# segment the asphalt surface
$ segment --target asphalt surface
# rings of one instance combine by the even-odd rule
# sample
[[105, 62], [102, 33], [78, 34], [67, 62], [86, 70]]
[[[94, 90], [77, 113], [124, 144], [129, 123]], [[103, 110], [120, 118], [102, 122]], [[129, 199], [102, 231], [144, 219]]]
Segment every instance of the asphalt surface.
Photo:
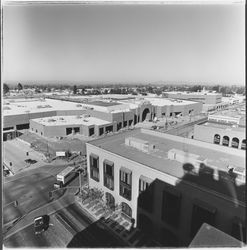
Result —
[[[50, 202], [49, 192], [54, 190], [54, 183], [56, 179], [56, 174], [62, 170], [67, 166], [61, 165], [63, 166], [46, 166], [35, 169], [18, 174], [14, 176], [4, 178], [3, 189], [3, 223], [5, 229], [10, 226], [15, 220], [40, 207]], [[79, 187], [79, 181], [78, 176], [67, 186], [70, 188], [72, 188], [73, 192]], [[53, 199], [57, 199], [62, 195], [64, 190], [53, 192]], [[18, 206], [15, 206], [14, 201], [18, 202]]]
[[[44, 155], [30, 148], [30, 146], [26, 143], [17, 139], [7, 141], [3, 143], [3, 156], [5, 164], [11, 169], [13, 173], [17, 173], [24, 170], [32, 168], [36, 168], [45, 165], [44, 159], [45, 161], [45, 159]], [[32, 159], [38, 161], [34, 164], [29, 164], [24, 161], [28, 159]], [[12, 166], [10, 166], [10, 161], [12, 164]], [[25, 154], [28, 152], [28, 155]]]
[[[4, 241], [4, 246], [7, 247], [66, 247], [71, 240], [77, 233], [82, 231], [89, 226], [91, 222], [83, 213], [76, 203], [73, 203], [68, 206], [58, 210], [54, 213], [50, 213], [50, 225], [47, 231], [43, 232], [42, 234], [36, 235], [34, 233], [34, 228], [32, 223], [24, 227], [20, 230], [8, 237]], [[42, 211], [45, 213], [47, 210]]]

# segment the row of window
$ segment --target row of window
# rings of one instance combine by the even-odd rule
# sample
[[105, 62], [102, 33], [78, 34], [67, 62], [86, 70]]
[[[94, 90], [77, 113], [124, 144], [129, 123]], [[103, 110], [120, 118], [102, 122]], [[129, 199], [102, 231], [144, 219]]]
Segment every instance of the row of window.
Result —
[[[239, 140], [237, 137], [233, 137], [235, 138], [232, 138], [231, 147], [235, 148], [239, 148], [240, 141]], [[222, 145], [225, 146], [229, 146], [230, 142], [230, 138], [227, 136], [223, 136], [222, 141]], [[221, 138], [222, 137], [218, 134], [215, 134], [214, 137], [214, 144], [220, 144]], [[241, 145], [241, 149], [245, 150], [246, 148], [246, 140], [244, 140], [246, 139], [242, 140]]]
[[[130, 201], [132, 197], [132, 173], [129, 169], [122, 167], [119, 172], [119, 195]], [[103, 163], [103, 180], [104, 186], [113, 191], [114, 189], [114, 163], [110, 161], [106, 160]], [[90, 178], [98, 182], [99, 182], [100, 178], [99, 169], [99, 157], [91, 154], [90, 157]], [[140, 179], [139, 186], [139, 192], [143, 191], [148, 187], [149, 183], [144, 180]]]
[[[169, 225], [174, 228], [178, 228], [179, 224], [180, 217], [181, 199], [182, 198], [180, 192], [173, 190], [167, 189], [163, 191], [162, 210], [161, 219]], [[194, 237], [203, 223], [207, 223], [215, 227], [215, 217], [217, 210], [213, 207], [201, 201], [196, 199], [194, 202], [192, 212], [190, 236]], [[237, 218], [233, 218], [233, 225], [231, 235], [240, 240], [246, 242], [246, 228], [241, 220]], [[149, 201], [152, 205], [153, 201], [153, 194], [147, 194], [146, 205], [147, 206]], [[152, 222], [146, 223], [150, 229], [146, 229], [152, 231]], [[139, 201], [138, 206], [142, 205]], [[141, 207], [146, 210], [147, 207]], [[152, 209], [147, 212], [152, 212]]]

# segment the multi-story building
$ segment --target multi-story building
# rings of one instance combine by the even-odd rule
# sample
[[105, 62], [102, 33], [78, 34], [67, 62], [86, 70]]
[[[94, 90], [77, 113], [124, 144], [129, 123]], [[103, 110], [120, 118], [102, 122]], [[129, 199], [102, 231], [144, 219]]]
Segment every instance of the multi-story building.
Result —
[[245, 241], [242, 236], [246, 230], [244, 222], [246, 214], [245, 193], [245, 151], [224, 147], [217, 145], [143, 129], [139, 130], [134, 130], [95, 140], [87, 143], [87, 159], [88, 163], [89, 187], [103, 190], [108, 204], [121, 204], [122, 215], [130, 220], [141, 229], [151, 234], [165, 246], [188, 246], [198, 230], [204, 222], [209, 224], [228, 234]]

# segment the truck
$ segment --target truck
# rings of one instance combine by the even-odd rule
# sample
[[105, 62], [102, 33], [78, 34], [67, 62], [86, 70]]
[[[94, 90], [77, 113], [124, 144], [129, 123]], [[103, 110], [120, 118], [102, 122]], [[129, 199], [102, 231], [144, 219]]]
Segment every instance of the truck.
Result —
[[74, 167], [68, 166], [70, 167], [65, 168], [64, 170], [57, 174], [56, 178], [57, 180], [54, 185], [55, 188], [60, 188], [66, 186], [66, 184], [76, 176], [77, 172]]

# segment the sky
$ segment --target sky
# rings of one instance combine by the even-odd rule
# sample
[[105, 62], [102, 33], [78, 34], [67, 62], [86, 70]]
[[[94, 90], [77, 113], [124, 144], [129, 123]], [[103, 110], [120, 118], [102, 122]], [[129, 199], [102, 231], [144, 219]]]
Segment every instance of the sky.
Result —
[[144, 4], [81, 4], [15, 4], [3, 5], [3, 81], [30, 81], [61, 81], [136, 82], [153, 82], [157, 81], [229, 84], [245, 84], [245, 22], [244, 3], [211, 5], [207, 4]]

